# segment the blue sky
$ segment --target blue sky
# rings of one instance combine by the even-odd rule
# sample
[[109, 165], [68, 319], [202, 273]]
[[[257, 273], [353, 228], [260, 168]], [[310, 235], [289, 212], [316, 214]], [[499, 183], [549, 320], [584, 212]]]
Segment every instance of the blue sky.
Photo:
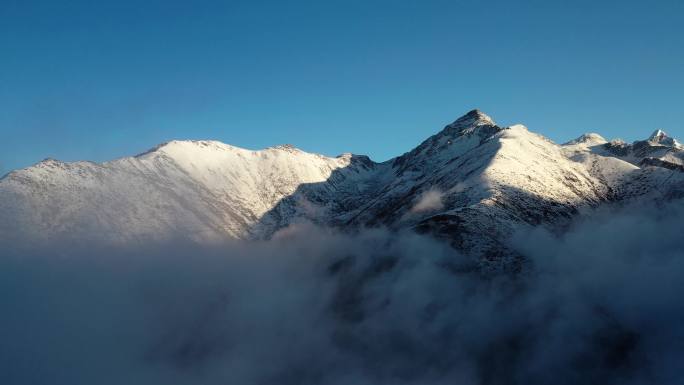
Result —
[[101, 161], [140, 152], [170, 139], [214, 139], [253, 150], [287, 142], [305, 150], [331, 155], [349, 151], [384, 160], [404, 152], [472, 108], [480, 108], [502, 124], [522, 123], [554, 140], [563, 142], [589, 130], [628, 140], [643, 138], [658, 127], [684, 140], [684, 2], [676, 1], [353, 1], [125, 1], [114, 2], [2, 0], [0, 8], [0, 174], [48, 158]]

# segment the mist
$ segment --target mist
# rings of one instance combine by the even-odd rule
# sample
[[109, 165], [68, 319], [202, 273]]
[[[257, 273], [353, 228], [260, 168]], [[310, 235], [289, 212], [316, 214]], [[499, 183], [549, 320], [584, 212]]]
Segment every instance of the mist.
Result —
[[517, 232], [510, 242], [529, 262], [529, 269], [518, 275], [487, 276], [451, 267], [468, 264], [470, 258], [427, 236], [371, 228], [352, 235], [304, 223], [288, 227], [268, 241], [228, 243], [205, 248], [186, 242], [119, 248], [90, 245], [86, 248], [61, 245], [5, 248], [0, 263], [0, 381], [4, 384], [377, 384], [677, 384], [684, 351], [684, 306], [679, 296], [684, 290], [684, 248], [681, 235], [682, 200], [671, 204], [603, 210], [577, 220], [561, 237], [541, 228]]

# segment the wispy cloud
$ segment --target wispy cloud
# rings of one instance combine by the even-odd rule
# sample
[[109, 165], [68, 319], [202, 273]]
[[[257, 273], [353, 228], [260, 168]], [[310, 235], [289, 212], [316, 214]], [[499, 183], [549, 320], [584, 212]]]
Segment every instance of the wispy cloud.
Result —
[[421, 194], [418, 199], [416, 203], [412, 206], [411, 211], [413, 213], [422, 213], [440, 210], [443, 209], [444, 205], [442, 200], [443, 196], [443, 193], [437, 189], [430, 189]]

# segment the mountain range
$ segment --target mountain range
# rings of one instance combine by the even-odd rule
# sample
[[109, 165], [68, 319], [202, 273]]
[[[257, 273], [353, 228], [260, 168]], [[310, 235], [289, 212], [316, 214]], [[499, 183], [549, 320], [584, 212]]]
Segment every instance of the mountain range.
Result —
[[267, 239], [298, 223], [310, 222], [351, 232], [375, 226], [397, 231], [410, 229], [445, 239], [456, 248], [472, 255], [478, 264], [496, 269], [519, 257], [505, 246], [508, 238], [518, 229], [540, 225], [559, 232], [578, 216], [605, 205], [669, 199], [684, 196], [684, 146], [658, 129], [648, 139], [629, 143], [618, 140], [609, 141], [592, 132], [560, 145], [519, 125], [501, 127], [480, 110], [472, 110], [400, 157], [378, 163], [365, 156], [346, 153], [334, 158], [308, 153], [286, 144], [256, 151], [239, 148], [216, 141], [170, 141], [136, 156], [99, 163], [83, 161], [67, 163], [49, 158], [25, 169], [10, 172], [0, 180], [0, 242], [58, 242], [125, 244], [181, 238], [203, 243], [220, 242], [227, 239]]

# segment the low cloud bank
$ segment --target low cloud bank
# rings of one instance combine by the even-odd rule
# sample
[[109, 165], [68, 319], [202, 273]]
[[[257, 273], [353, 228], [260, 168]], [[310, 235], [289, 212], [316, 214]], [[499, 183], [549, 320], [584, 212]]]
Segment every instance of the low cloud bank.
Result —
[[513, 245], [531, 260], [532, 270], [523, 276], [484, 278], [476, 273], [455, 271], [447, 266], [465, 265], [468, 259], [435, 240], [414, 234], [370, 230], [351, 236], [308, 225], [292, 226], [269, 242], [234, 243], [208, 249], [182, 244], [123, 250], [104, 249], [76, 250], [57, 247], [29, 252], [6, 251], [0, 260], [0, 374], [3, 384], [331, 384], [614, 384], [678, 384], [684, 349], [684, 308], [679, 297], [684, 291], [684, 249], [681, 238], [682, 201], [673, 205], [598, 213], [592, 219], [578, 222], [561, 238], [539, 229], [515, 235]]

